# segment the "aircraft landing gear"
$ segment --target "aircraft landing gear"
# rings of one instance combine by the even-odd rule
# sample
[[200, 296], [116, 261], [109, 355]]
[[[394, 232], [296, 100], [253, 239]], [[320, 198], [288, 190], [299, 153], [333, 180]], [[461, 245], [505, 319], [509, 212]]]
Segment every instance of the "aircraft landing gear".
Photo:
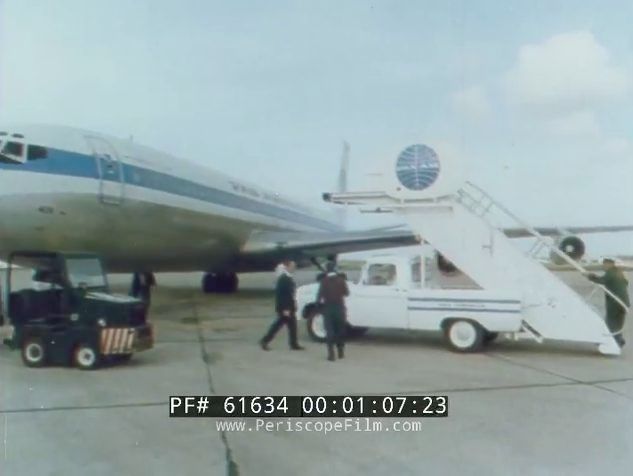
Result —
[[237, 291], [239, 282], [238, 277], [236, 273], [205, 273], [202, 280], [202, 288], [203, 292], [208, 294], [213, 293], [233, 293]]

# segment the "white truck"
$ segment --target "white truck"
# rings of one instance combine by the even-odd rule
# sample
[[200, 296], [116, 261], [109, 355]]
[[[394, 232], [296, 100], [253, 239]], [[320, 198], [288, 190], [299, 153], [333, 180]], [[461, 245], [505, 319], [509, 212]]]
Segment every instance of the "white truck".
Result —
[[[427, 256], [409, 256], [396, 254], [371, 257], [364, 262], [358, 282], [348, 282], [350, 294], [346, 300], [347, 316], [350, 335], [361, 335], [369, 328], [382, 328], [442, 331], [451, 347], [458, 352], [473, 352], [481, 349], [483, 345], [495, 339], [499, 333], [519, 333], [523, 327], [521, 296], [515, 292], [483, 290], [475, 287], [467, 288], [436, 288], [429, 272], [432, 259]], [[315, 283], [299, 287], [297, 293], [298, 308], [307, 322], [308, 333], [315, 341], [324, 342], [326, 337], [323, 318], [316, 300], [319, 284]]]

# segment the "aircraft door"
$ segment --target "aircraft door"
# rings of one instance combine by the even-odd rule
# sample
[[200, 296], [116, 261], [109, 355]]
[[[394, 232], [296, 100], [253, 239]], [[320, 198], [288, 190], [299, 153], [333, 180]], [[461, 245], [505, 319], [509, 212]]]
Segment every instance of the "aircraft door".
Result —
[[124, 184], [122, 164], [119, 156], [116, 150], [112, 144], [103, 138], [90, 136], [86, 138], [92, 150], [96, 161], [99, 178], [99, 196], [102, 203], [114, 205], [120, 205], [124, 196]]

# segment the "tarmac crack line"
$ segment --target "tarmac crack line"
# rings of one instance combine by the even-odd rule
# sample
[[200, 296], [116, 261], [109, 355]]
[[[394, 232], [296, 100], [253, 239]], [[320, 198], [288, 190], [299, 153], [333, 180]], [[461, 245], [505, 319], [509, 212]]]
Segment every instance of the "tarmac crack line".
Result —
[[542, 373], [558, 377], [577, 385], [587, 385], [622, 397], [633, 402], [633, 397], [621, 392], [605, 387], [599, 384], [633, 381], [633, 378], [632, 378], [597, 380], [592, 381], [582, 380], [543, 368], [516, 361], [508, 357], [498, 354], [486, 354], [488, 357], [503, 361], [511, 365], [530, 369]]
[[32, 408], [14, 409], [0, 410], [0, 414], [36, 413], [37, 412], [65, 411], [74, 410], [100, 410], [109, 409], [132, 408], [144, 407], [165, 406], [169, 404], [168, 402], [165, 401], [161, 402], [152, 402], [130, 403], [103, 405], [81, 406], [68, 406], [48, 407]]
[[[591, 386], [590, 383], [581, 382], [575, 383], [577, 382], [566, 381], [568, 382], [546, 383], [523, 384], [509, 385], [504, 385], [481, 387], [472, 387], [450, 388], [415, 390], [383, 392], [377, 393], [368, 393], [365, 395], [403, 395], [426, 394], [453, 393], [459, 393], [480, 392], [504, 390], [536, 389], [543, 388], [550, 388], [572, 386]], [[628, 379], [616, 380], [619, 381], [633, 381], [633, 377], [632, 379]]]
[[604, 386], [597, 384], [593, 384], [595, 385], [590, 385], [601, 390], [615, 394], [631, 401], [633, 401], [633, 397], [630, 396], [626, 394]]
[[[197, 307], [194, 301], [193, 308], [193, 312], [196, 325], [198, 340], [200, 347], [201, 357], [205, 367], [208, 386], [211, 394], [217, 394], [215, 388], [210, 368], [211, 358], [206, 348], [206, 344], [198, 313]], [[239, 468], [237, 463], [233, 458], [233, 454], [225, 430], [220, 430], [220, 439], [225, 449], [225, 458], [226, 462], [227, 476], [239, 476]]]
[[4, 460], [7, 461], [8, 459], [8, 416], [4, 414], [4, 429], [3, 433], [4, 451]]
[[[596, 386], [600, 389], [610, 391], [610, 389], [598, 387], [600, 383], [633, 382], [633, 378], [623, 378], [621, 379], [613, 379], [593, 381], [571, 381], [551, 383], [518, 384], [514, 385], [503, 385], [480, 387], [461, 387], [417, 390], [409, 390], [382, 392], [370, 392], [362, 394], [369, 396], [396, 395], [418, 395], [425, 394], [458, 393], [480, 392], [504, 390], [514, 390], [529, 389], [550, 388], [571, 386]], [[621, 394], [614, 392], [621, 396], [629, 398], [627, 395]]]

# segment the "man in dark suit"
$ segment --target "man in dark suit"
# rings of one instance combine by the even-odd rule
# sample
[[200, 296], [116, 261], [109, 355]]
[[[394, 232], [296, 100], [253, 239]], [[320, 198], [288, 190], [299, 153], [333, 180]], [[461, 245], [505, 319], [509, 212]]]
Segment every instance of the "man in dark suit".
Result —
[[349, 291], [345, 277], [336, 271], [336, 265], [333, 261], [329, 261], [326, 268], [327, 274], [321, 279], [317, 299], [318, 302], [323, 305], [323, 314], [326, 332], [326, 337], [328, 353], [327, 359], [330, 361], [335, 361], [334, 347], [336, 344], [339, 360], [344, 357], [345, 332], [346, 320], [345, 297], [349, 296]]
[[296, 285], [292, 275], [295, 268], [295, 263], [290, 260], [286, 260], [277, 267], [278, 277], [275, 290], [275, 307], [278, 318], [273, 322], [266, 334], [260, 341], [260, 346], [267, 351], [271, 349], [267, 346], [279, 331], [285, 324], [288, 328], [289, 345], [291, 350], [304, 350], [298, 343], [297, 333], [296, 302], [295, 297]]
[[150, 272], [138, 272], [134, 274], [131, 288], [129, 294], [133, 297], [139, 298], [149, 306], [151, 302], [151, 288], [156, 285], [154, 274]]

